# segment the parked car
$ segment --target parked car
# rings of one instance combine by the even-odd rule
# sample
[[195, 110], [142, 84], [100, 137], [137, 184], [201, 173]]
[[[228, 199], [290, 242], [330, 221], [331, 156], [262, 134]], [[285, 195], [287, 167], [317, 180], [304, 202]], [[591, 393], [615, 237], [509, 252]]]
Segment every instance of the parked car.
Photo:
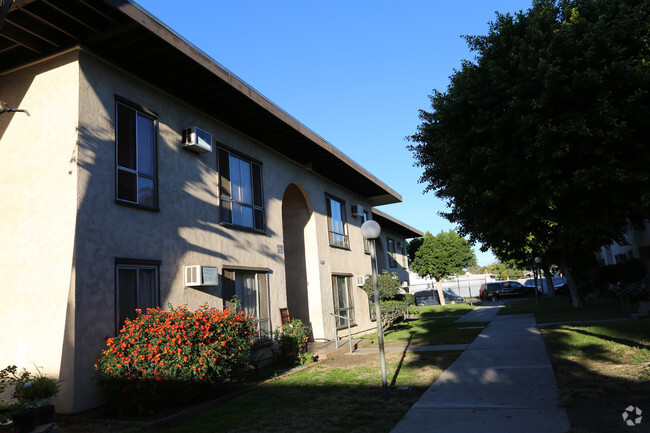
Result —
[[[559, 277], [552, 277], [553, 284], [554, 288], [554, 294], [561, 296], [569, 296], [569, 289], [567, 279], [561, 276]], [[543, 293], [548, 292], [547, 287], [547, 281], [544, 277], [540, 279], [538, 279], [537, 284], [538, 289], [542, 291]], [[530, 287], [534, 287], [535, 283], [535, 279], [529, 279], [525, 281], [525, 286]]]
[[[416, 301], [416, 305], [420, 306], [423, 305], [440, 305], [439, 296], [437, 290], [425, 290], [427, 291], [415, 292]], [[451, 292], [443, 290], [443, 294], [445, 301], [445, 303], [450, 304], [463, 303], [465, 302], [464, 298]]]
[[[535, 297], [534, 287], [532, 286], [528, 287], [516, 281], [501, 281], [499, 282], [491, 282], [482, 284], [481, 286], [479, 295], [482, 300], [488, 300], [493, 301], [507, 297]], [[538, 292], [541, 296], [541, 291]]]

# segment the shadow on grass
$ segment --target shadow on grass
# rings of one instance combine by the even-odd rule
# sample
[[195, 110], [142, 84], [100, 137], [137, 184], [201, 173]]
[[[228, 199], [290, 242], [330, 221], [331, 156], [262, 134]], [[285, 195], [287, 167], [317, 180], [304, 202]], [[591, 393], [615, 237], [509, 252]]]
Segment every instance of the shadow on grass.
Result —
[[[384, 401], [379, 364], [379, 356], [375, 355], [338, 355], [305, 369], [299, 370], [256, 387], [246, 393], [218, 403], [200, 413], [189, 413], [188, 417], [157, 425], [155, 429], [159, 433], [194, 432], [260, 432], [264, 431], [285, 432], [389, 432], [437, 377], [456, 359], [460, 352], [386, 353], [387, 374], [393, 378], [390, 385], [390, 401]], [[109, 429], [103, 427], [101, 431], [107, 433], [152, 431], [142, 427], [138, 429], [115, 425]], [[76, 433], [83, 430], [74, 430], [72, 425], [61, 429], [61, 433]], [[86, 431], [92, 431], [92, 425], [85, 424]]]
[[410, 347], [413, 336], [413, 333], [410, 333], [408, 340], [401, 357], [390, 384], [390, 386], [394, 388], [396, 386], [396, 382], [403, 364], [404, 360], [406, 357], [406, 353], [408, 352], [408, 348]]
[[644, 409], [650, 407], [650, 395], [647, 391], [650, 386], [650, 352], [647, 347], [650, 336], [650, 320], [628, 321], [595, 324], [590, 326], [585, 325], [557, 326], [542, 329], [542, 334], [551, 358], [556, 378], [560, 403], [566, 406], [572, 428], [584, 432], [611, 432], [650, 431], [650, 423], [645, 422], [632, 428], [623, 422], [622, 412], [631, 405]]

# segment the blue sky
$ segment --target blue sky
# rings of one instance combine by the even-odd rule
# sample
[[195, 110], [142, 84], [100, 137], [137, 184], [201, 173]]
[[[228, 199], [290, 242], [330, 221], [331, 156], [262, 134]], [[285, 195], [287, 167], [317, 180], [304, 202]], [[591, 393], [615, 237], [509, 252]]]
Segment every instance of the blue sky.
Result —
[[[430, 109], [429, 96], [434, 88], [444, 92], [449, 83], [449, 77], [462, 61], [473, 57], [461, 36], [486, 34], [496, 12], [511, 13], [529, 8], [532, 0], [453, 0], [406, 0], [401, 2], [380, 0], [278, 0], [208, 1], [136, 0], [141, 6], [285, 111], [346, 154], [400, 194], [404, 202], [380, 207], [385, 212], [424, 232], [436, 233], [456, 228], [437, 213], [446, 209], [445, 203], [431, 193], [423, 194], [424, 185], [417, 183], [422, 169], [413, 166], [414, 160], [405, 138], [415, 132], [419, 124], [418, 109]], [[474, 248], [480, 266], [496, 261], [491, 253], [481, 253], [477, 244]]]

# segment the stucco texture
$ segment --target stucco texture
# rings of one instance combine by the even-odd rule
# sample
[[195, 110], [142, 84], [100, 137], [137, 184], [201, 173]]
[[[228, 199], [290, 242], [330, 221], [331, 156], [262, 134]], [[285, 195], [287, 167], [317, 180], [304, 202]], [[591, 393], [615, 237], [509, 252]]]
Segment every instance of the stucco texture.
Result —
[[[331, 274], [352, 275], [356, 325], [352, 332], [360, 333], [372, 330], [366, 293], [354, 284], [354, 276], [371, 274], [370, 256], [364, 253], [360, 218], [350, 216], [351, 204], [371, 208], [365, 199], [292, 161], [213, 118], [80, 49], [0, 78], [2, 96], [30, 110], [31, 118], [18, 113], [0, 117], [0, 190], [2, 194], [0, 253], [0, 286], [7, 299], [0, 314], [2, 353], [0, 360], [5, 364], [37, 363], [66, 380], [56, 408], [62, 412], [79, 412], [100, 404], [99, 392], [92, 379], [93, 367], [108, 337], [116, 333], [116, 257], [159, 261], [160, 307], [186, 304], [191, 310], [205, 304], [223, 308], [220, 285], [197, 288], [184, 287], [184, 265], [216, 266], [220, 275], [228, 267], [268, 269], [271, 329], [280, 326], [279, 309], [293, 304], [299, 315], [308, 315], [315, 339], [332, 339], [336, 336]], [[158, 211], [153, 211], [115, 203], [115, 108], [116, 98], [123, 98], [157, 114]], [[181, 130], [193, 125], [211, 133], [213, 140], [262, 163], [266, 232], [258, 233], [222, 224], [219, 218], [219, 196], [216, 152], [197, 154], [181, 148]], [[326, 193], [345, 201], [350, 249], [332, 248], [328, 239]], [[292, 199], [283, 209], [285, 194]]]

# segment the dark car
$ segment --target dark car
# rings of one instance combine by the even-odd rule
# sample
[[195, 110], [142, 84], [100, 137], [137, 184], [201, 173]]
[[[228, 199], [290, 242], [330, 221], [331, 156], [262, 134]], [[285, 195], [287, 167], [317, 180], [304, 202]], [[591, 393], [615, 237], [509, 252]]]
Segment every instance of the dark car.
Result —
[[[414, 293], [416, 300], [416, 305], [420, 306], [425, 305], [440, 305], [439, 296], [437, 290], [427, 290]], [[450, 304], [463, 303], [465, 302], [464, 298], [460, 296], [450, 292], [443, 290], [443, 294], [445, 301], [445, 303]]]
[[[554, 288], [554, 294], [562, 296], [569, 296], [569, 290], [568, 283], [565, 277], [560, 276], [558, 277], [552, 277], [552, 280]], [[543, 292], [541, 293], [548, 292], [547, 287], [547, 282], [546, 278], [538, 279], [537, 285], [538, 289]], [[530, 287], [534, 287], [535, 283], [535, 279], [529, 279], [525, 281], [525, 286]]]
[[535, 296], [534, 287], [530, 286], [530, 287], [523, 285], [516, 281], [502, 281], [498, 282], [482, 283], [480, 290], [480, 298], [483, 300], [488, 300], [493, 301], [507, 297], [531, 297]]

